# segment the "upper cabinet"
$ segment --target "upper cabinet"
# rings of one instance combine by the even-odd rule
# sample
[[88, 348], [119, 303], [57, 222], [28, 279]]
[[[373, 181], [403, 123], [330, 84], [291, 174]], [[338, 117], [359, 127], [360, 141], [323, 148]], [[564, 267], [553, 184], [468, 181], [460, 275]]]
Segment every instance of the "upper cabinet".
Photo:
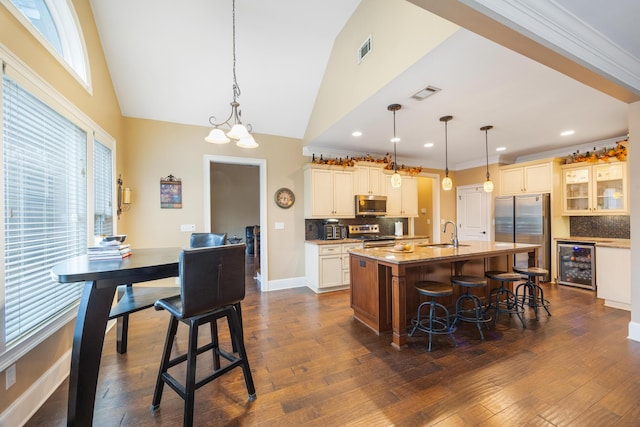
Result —
[[551, 193], [553, 186], [553, 171], [551, 162], [545, 161], [544, 163], [504, 166], [500, 168], [500, 190], [502, 195], [534, 194], [537, 193]]
[[342, 168], [336, 169], [306, 167], [304, 173], [305, 191], [304, 206], [305, 218], [353, 218], [355, 214], [355, 203], [353, 195], [353, 171]]
[[386, 195], [383, 166], [372, 166], [356, 165], [354, 169], [354, 195]]
[[391, 174], [384, 174], [387, 199], [387, 217], [418, 217], [418, 186], [416, 177], [403, 175], [401, 185], [398, 189], [391, 186]]
[[628, 214], [628, 193], [627, 162], [611, 162], [597, 164], [579, 163], [562, 166], [563, 190], [563, 216]]

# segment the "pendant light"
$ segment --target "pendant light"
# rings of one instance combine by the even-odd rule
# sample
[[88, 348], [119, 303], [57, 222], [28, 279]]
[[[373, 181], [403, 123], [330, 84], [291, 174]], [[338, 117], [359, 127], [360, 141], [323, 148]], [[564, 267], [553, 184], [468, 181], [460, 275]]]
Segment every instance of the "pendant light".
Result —
[[[236, 36], [235, 13], [235, 0], [232, 0], [232, 31], [233, 53], [233, 101], [230, 103], [231, 107], [231, 112], [228, 118], [224, 122], [216, 123], [216, 116], [209, 117], [209, 121], [214, 127], [204, 141], [216, 144], [225, 144], [231, 141], [229, 138], [236, 140], [236, 145], [243, 148], [257, 148], [258, 145], [250, 133], [252, 129], [250, 123], [245, 127], [241, 121], [241, 114], [240, 105], [237, 100], [241, 94], [236, 75]], [[219, 127], [224, 125], [231, 129], [226, 133]], [[233, 124], [230, 122], [233, 118]]]
[[393, 136], [392, 141], [394, 145], [394, 159], [393, 163], [394, 169], [394, 173], [391, 178], [391, 184], [393, 188], [397, 188], [401, 187], [402, 180], [400, 175], [397, 170], [397, 165], [396, 144], [399, 140], [396, 135], [396, 111], [402, 108], [400, 104], [391, 104], [387, 107], [388, 110], [393, 112]]
[[490, 125], [480, 127], [480, 130], [485, 132], [485, 137], [486, 159], [486, 180], [484, 183], [483, 188], [485, 192], [490, 193], [492, 192], [494, 187], [493, 183], [490, 179], [489, 169], [488, 156], [488, 131], [494, 127]]
[[450, 177], [449, 179], [448, 172], [449, 174], [448, 165], [448, 135], [447, 130], [448, 122], [454, 117], [450, 116], [444, 116], [439, 119], [440, 121], [445, 123], [445, 177], [442, 181], [442, 189], [445, 191], [450, 191], [452, 188], [452, 181]]

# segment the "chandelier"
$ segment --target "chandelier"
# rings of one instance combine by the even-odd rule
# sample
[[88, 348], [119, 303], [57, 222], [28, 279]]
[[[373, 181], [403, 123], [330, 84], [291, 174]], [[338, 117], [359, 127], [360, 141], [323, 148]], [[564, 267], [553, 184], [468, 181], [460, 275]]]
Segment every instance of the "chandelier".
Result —
[[[257, 148], [258, 145], [251, 134], [252, 128], [250, 124], [245, 127], [242, 123], [240, 106], [238, 99], [241, 93], [236, 76], [236, 36], [235, 13], [235, 0], [232, 0], [232, 30], [233, 52], [233, 101], [230, 103], [231, 107], [231, 112], [228, 118], [222, 122], [216, 122], [215, 116], [210, 116], [209, 121], [214, 127], [204, 141], [216, 144], [225, 144], [230, 142], [230, 138], [236, 140], [236, 145], [243, 148]], [[225, 126], [231, 130], [225, 133], [220, 127]]]

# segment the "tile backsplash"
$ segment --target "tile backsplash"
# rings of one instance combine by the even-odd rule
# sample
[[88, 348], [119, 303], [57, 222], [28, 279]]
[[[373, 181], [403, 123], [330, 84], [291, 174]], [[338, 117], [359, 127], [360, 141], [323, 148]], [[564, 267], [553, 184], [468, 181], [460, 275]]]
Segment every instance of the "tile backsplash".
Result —
[[588, 237], [609, 238], [630, 239], [630, 216], [621, 215], [619, 216], [574, 216], [570, 217], [570, 235], [573, 237]]

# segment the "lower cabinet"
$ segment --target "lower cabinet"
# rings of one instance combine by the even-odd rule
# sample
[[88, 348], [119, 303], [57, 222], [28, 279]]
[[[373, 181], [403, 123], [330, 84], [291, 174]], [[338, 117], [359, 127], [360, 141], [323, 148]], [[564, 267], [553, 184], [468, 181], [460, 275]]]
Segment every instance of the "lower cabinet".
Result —
[[631, 260], [630, 249], [606, 247], [596, 245], [596, 273], [597, 297], [603, 299], [605, 306], [631, 311], [631, 283], [630, 270]]
[[306, 283], [309, 288], [318, 293], [348, 288], [350, 282], [349, 255], [348, 251], [353, 248], [362, 247], [362, 243], [321, 244], [305, 243], [305, 265]]

